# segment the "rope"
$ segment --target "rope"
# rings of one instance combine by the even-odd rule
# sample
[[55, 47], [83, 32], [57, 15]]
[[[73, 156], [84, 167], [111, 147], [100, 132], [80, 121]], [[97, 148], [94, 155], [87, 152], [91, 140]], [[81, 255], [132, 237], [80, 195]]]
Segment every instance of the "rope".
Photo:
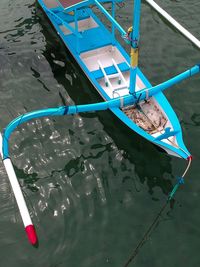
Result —
[[157, 226], [158, 221], [162, 214], [165, 210], [168, 205], [174, 196], [176, 192], [180, 185], [182, 185], [184, 182], [184, 178], [188, 171], [191, 165], [192, 158], [190, 157], [189, 156], [187, 166], [182, 176], [178, 178], [178, 180], [177, 182], [170, 193], [166, 201], [162, 207], [145, 233], [134, 250], [131, 255], [126, 262], [124, 266], [124, 267], [128, 267], [128, 266], [135, 258], [139, 252], [139, 251], [148, 239], [155, 228], [156, 224]]
[[[162, 132], [163, 131], [159, 130], [159, 126], [156, 125], [147, 115], [143, 110], [139, 104], [139, 100], [136, 104], [136, 108], [144, 114], [145, 116], [154, 127], [156, 129], [157, 129], [160, 134], [162, 134]], [[189, 152], [187, 152], [174, 142], [173, 141], [168, 138], [170, 137], [166, 138], [172, 145], [179, 149], [183, 152], [188, 156], [188, 161], [192, 156], [187, 153]], [[164, 130], [164, 128], [161, 129]], [[189, 169], [189, 166], [188, 167]], [[187, 173], [187, 170], [186, 171]]]

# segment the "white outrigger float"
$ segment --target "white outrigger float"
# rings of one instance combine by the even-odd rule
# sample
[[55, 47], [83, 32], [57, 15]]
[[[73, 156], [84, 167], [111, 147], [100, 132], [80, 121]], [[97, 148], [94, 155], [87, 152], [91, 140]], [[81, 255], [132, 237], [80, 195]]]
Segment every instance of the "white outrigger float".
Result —
[[[41, 7], [48, 17], [57, 32], [88, 78], [103, 98], [103, 102], [91, 104], [70, 106], [64, 106], [34, 111], [20, 116], [11, 122], [4, 130], [3, 137], [0, 134], [1, 152], [2, 158], [14, 193], [25, 228], [29, 240], [34, 246], [37, 242], [37, 235], [28, 210], [17, 178], [9, 154], [9, 138], [13, 131], [21, 124], [33, 119], [46, 116], [57, 116], [110, 109], [118, 118], [132, 130], [136, 132], [154, 144], [165, 150], [168, 154], [183, 158], [188, 160], [188, 166], [182, 177], [184, 177], [190, 165], [192, 159], [191, 155], [185, 146], [182, 137], [182, 130], [178, 119], [173, 109], [162, 92], [177, 83], [200, 72], [200, 65], [196, 65], [190, 69], [156, 86], [152, 87], [148, 80], [142, 73], [138, 66], [139, 29], [141, 0], [134, 0], [134, 6], [133, 25], [127, 33], [115, 20], [115, 6], [124, 0], [37, 0]], [[144, 0], [149, 4], [195, 45], [200, 49], [200, 41], [198, 40], [152, 0]], [[106, 17], [110, 21], [112, 26], [110, 32], [106, 27], [93, 12], [93, 6], [96, 6]], [[117, 29], [120, 33], [123, 40], [130, 44], [131, 48], [131, 52], [130, 57], [114, 36]], [[111, 14], [106, 10], [102, 4], [106, 2], [110, 2], [112, 6]], [[177, 186], [172, 193], [176, 192]]]

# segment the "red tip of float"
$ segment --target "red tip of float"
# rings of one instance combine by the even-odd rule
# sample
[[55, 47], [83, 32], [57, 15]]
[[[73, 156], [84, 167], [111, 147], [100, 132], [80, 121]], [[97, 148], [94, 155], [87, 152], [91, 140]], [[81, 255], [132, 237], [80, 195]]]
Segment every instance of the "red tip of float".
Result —
[[193, 159], [193, 156], [191, 155], [187, 157], [187, 159], [188, 161]]
[[29, 225], [25, 227], [25, 230], [27, 234], [29, 242], [33, 245], [36, 245], [38, 240], [37, 237], [36, 231], [34, 225]]

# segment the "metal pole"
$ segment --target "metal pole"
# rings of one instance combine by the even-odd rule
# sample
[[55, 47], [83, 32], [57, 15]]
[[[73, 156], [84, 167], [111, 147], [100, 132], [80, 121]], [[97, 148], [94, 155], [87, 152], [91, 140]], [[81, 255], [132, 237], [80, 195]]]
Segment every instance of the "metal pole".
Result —
[[[115, 26], [112, 22], [112, 34], [113, 46], [115, 43]], [[115, 2], [116, 1], [112, 0], [112, 16], [114, 20], [115, 18]]]
[[[77, 9], [74, 10], [74, 14], [75, 28], [75, 33], [76, 31], [78, 35], [79, 32], [78, 25], [77, 10]], [[76, 39], [76, 48], [78, 55], [79, 53], [79, 37], [77, 34]]]
[[117, 22], [109, 13], [99, 2], [100, 1], [94, 0], [94, 4], [96, 4], [96, 5], [107, 18], [115, 27], [120, 32], [122, 36], [125, 36], [126, 35], [126, 31], [122, 28], [120, 24], [118, 23]]
[[136, 80], [138, 61], [138, 54], [139, 36], [140, 19], [141, 1], [142, 0], [134, 0], [134, 8], [133, 26], [131, 34], [130, 33], [131, 39], [131, 59], [130, 66], [131, 64], [130, 75], [130, 86], [129, 90], [130, 94], [134, 94], [135, 92], [136, 84]]
[[166, 89], [180, 82], [185, 79], [197, 74], [200, 73], [200, 65], [195, 65], [195, 66], [184, 72], [156, 86], [144, 89], [136, 92], [136, 98], [131, 95], [128, 95], [107, 101], [98, 103], [81, 105], [67, 106], [62, 106], [54, 108], [49, 108], [35, 111], [24, 114], [11, 121], [5, 129], [3, 137], [3, 150], [2, 152], [3, 160], [9, 159], [9, 140], [10, 136], [15, 129], [20, 125], [35, 118], [38, 118], [50, 116], [61, 116], [86, 112], [100, 111], [115, 108], [120, 108], [122, 104], [123, 99], [123, 106], [132, 105], [138, 101], [137, 98], [140, 98], [140, 101], [147, 99], [147, 97], [150, 97], [157, 93]]

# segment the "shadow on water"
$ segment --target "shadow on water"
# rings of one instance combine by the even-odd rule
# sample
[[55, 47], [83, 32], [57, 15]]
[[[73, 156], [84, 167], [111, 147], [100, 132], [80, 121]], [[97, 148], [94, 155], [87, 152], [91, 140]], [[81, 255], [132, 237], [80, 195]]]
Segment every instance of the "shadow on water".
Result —
[[[132, 246], [137, 243], [159, 209], [174, 183], [171, 160], [170, 156], [161, 153], [150, 143], [129, 129], [109, 111], [83, 114], [79, 117], [57, 118], [52, 120], [48, 119], [41, 119], [25, 125], [15, 133], [15, 144], [12, 151], [15, 156], [16, 164], [16, 172], [23, 189], [28, 195], [27, 202], [33, 216], [40, 239], [40, 249], [34, 251], [28, 248], [23, 232], [20, 237], [25, 243], [16, 250], [24, 260], [21, 266], [26, 266], [30, 262], [30, 266], [63, 266], [98, 267], [106, 266], [119, 267]], [[30, 97], [34, 100], [36, 94], [41, 94], [41, 102], [33, 103], [34, 108], [40, 106], [92, 103], [102, 101], [100, 97], [53, 29], [46, 17], [37, 4], [33, 9], [33, 18], [24, 20], [25, 24], [21, 25], [29, 30], [33, 22], [37, 24], [35, 41], [38, 35], [41, 42], [31, 48], [33, 52], [27, 69], [28, 77], [33, 83], [31, 90], [37, 88], [35, 95]], [[171, 214], [167, 214], [162, 220], [162, 227], [156, 228], [156, 233], [146, 246], [147, 250], [143, 255], [151, 261], [141, 262], [136, 266], [160, 266], [157, 260], [157, 250], [162, 249], [163, 234], [168, 238], [171, 222]], [[200, 123], [198, 114], [191, 118], [195, 125]], [[25, 103], [29, 95], [19, 99], [20, 104], [18, 112], [21, 112], [21, 102], [23, 98]], [[20, 229], [21, 221], [19, 215], [16, 220]], [[44, 55], [40, 62], [35, 57]], [[27, 103], [27, 110], [31, 110], [31, 105]], [[163, 231], [159, 240], [157, 233]], [[165, 246], [171, 246], [170, 240]], [[154, 201], [149, 206], [149, 199]], [[19, 34], [26, 35], [22, 30]], [[3, 245], [8, 241], [2, 241]], [[167, 253], [163, 252], [162, 257]], [[66, 128], [66, 124], [71, 126]], [[7, 262], [6, 257], [3, 262]]]
[[[29, 248], [23, 229], [21, 219], [6, 178], [1, 173], [1, 230], [1, 266], [60, 267], [100, 267], [104, 266], [121, 267], [128, 256], [154, 218], [175, 181], [172, 173], [176, 160], [160, 152], [150, 143], [129, 129], [110, 112], [104, 112], [83, 114], [79, 116], [36, 120], [22, 126], [13, 136], [11, 143], [12, 157], [19, 180], [26, 195], [27, 203], [37, 230], [40, 241], [39, 249]], [[26, 0], [9, 1], [21, 7], [8, 12], [10, 22], [17, 17], [15, 24], [9, 24], [5, 30], [6, 40], [4, 37], [1, 51], [3, 55], [1, 62], [4, 66], [1, 80], [12, 82], [9, 86], [3, 83], [1, 94], [2, 99], [5, 103], [3, 107], [3, 126], [9, 121], [7, 103], [9, 102], [13, 116], [41, 107], [69, 104], [79, 104], [103, 101], [79, 67], [51, 26], [48, 19], [35, 2], [30, 6]], [[198, 214], [198, 180], [194, 178], [187, 188], [192, 191], [185, 207], [177, 205], [161, 218], [159, 226], [143, 248], [134, 266], [147, 267], [166, 265], [172, 267], [176, 265], [189, 266], [199, 266], [198, 249], [199, 245], [198, 230], [199, 220], [195, 214]], [[145, 31], [147, 49], [142, 64], [148, 67], [148, 77], [153, 76], [156, 82], [168, 75], [168, 70], [164, 72], [166, 66], [173, 66], [171, 73], [177, 66], [178, 59], [182, 64], [189, 59], [184, 52], [187, 46], [180, 47], [180, 59], [173, 52], [170, 59], [170, 43], [173, 50], [177, 41], [165, 44], [162, 37], [160, 45], [164, 46], [167, 53], [158, 46], [154, 55], [154, 44], [151, 40], [150, 33], [154, 35], [154, 40], [158, 41], [159, 31], [156, 24], [152, 24], [151, 16], [143, 16], [143, 22], [146, 18]], [[199, 114], [198, 105], [193, 109], [197, 94], [197, 90], [193, 95], [194, 103], [183, 102], [189, 97], [182, 91], [180, 96], [176, 91], [169, 101], [177, 100], [180, 107], [182, 102], [191, 112], [182, 124], [190, 129], [195, 127], [197, 134], [193, 141], [194, 150], [198, 151], [198, 138]], [[124, 11], [127, 18], [119, 17], [126, 25], [131, 15], [128, 6]], [[186, 195], [179, 192], [178, 198], [181, 204]], [[199, 173], [197, 162], [193, 174]], [[10, 29], [14, 29], [16, 24], [18, 35]], [[15, 53], [16, 57], [9, 57], [8, 53]], [[166, 34], [165, 38], [171, 40], [170, 35]], [[161, 67], [160, 60], [167, 64]], [[168, 64], [172, 60], [172, 65]]]

